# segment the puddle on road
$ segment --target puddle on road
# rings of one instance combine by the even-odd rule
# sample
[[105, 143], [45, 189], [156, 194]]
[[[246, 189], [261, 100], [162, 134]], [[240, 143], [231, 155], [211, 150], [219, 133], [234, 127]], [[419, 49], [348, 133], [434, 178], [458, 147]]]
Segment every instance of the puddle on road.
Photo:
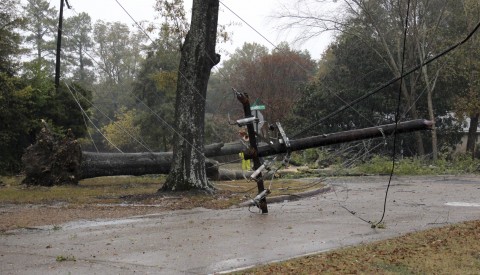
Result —
[[480, 203], [476, 203], [462, 202], [448, 202], [444, 204], [448, 206], [463, 207], [480, 207]]
[[103, 221], [80, 221], [70, 222], [63, 225], [62, 224], [62, 229], [79, 229], [97, 227], [103, 226], [118, 225], [133, 223], [136, 223], [142, 221], [142, 219], [130, 219], [126, 218], [128, 219], [113, 220]]
[[[210, 269], [217, 271], [213, 274], [223, 274], [237, 271], [246, 269], [247, 268], [254, 267], [254, 265], [245, 266], [244, 263], [248, 260], [245, 258], [233, 258], [235, 259], [231, 259], [218, 262], [215, 263], [210, 266]], [[221, 270], [226, 270], [224, 269], [228, 269], [228, 271], [223, 271]]]

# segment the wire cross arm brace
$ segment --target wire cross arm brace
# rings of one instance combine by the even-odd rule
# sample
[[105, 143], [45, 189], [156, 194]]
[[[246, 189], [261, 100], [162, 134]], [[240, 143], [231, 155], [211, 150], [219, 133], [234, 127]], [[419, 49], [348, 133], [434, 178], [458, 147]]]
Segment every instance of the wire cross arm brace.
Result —
[[281, 122], [277, 122], [276, 124], [280, 134], [282, 138], [281, 140], [286, 147], [287, 152], [288, 154], [291, 150], [291, 146], [289, 138], [287, 137], [285, 132], [283, 128], [280, 123]]

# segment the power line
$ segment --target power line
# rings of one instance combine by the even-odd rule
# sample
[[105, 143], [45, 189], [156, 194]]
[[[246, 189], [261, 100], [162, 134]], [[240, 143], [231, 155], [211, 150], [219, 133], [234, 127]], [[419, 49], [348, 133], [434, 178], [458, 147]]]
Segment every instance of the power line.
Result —
[[[188, 144], [204, 158], [207, 159], [203, 152], [198, 148], [192, 145], [188, 140], [175, 130], [176, 129], [165, 120], [157, 113], [152, 110], [147, 104], [135, 95], [132, 94], [138, 102], [142, 104], [147, 107], [147, 108], [162, 124], [166, 125], [169, 130], [182, 139]], [[100, 69], [106, 71], [106, 69], [93, 57], [84, 49], [84, 53], [91, 58], [92, 62], [98, 65]], [[180, 71], [178, 71], [186, 80], [189, 85], [191, 90], [192, 88], [199, 93], [195, 88], [185, 77]], [[131, 16], [126, 10], [122, 7], [127, 14], [129, 14], [130, 18], [136, 22], [138, 27], [142, 29], [142, 28]], [[98, 132], [110, 143], [111, 143], [101, 132], [98, 128], [94, 125]], [[148, 148], [144, 143], [143, 145], [140, 141], [136, 141], [146, 148]], [[156, 42], [151, 39], [147, 33], [148, 38], [154, 43]], [[91, 103], [94, 107], [102, 113], [93, 103]], [[74, 9], [72, 10], [78, 15], [77, 11]], [[107, 115], [106, 117], [111, 121], [112, 121]], [[112, 142], [112, 144], [116, 149], [117, 148]], [[146, 33], [144, 30], [143, 32], [145, 35]], [[92, 124], [94, 123], [89, 119]], [[119, 5], [118, 1], [116, 1]], [[146, 149], [150, 151], [152, 150]]]
[[[393, 138], [392, 161], [392, 165], [389, 176], [389, 180], [385, 192], [382, 215], [379, 221], [375, 223], [371, 221], [356, 215], [356, 212], [349, 209], [345, 206], [340, 206], [350, 213], [366, 223], [371, 224], [372, 227], [376, 227], [380, 225], [383, 221], [385, 216], [388, 196], [395, 168], [396, 153], [397, 133], [396, 131], [397, 129], [400, 117], [401, 95], [403, 80], [403, 78], [401, 78], [398, 92], [397, 103], [395, 114], [395, 128], [393, 132]], [[408, 27], [410, 8], [410, 0], [408, 0], [407, 5], [407, 9], [406, 13], [404, 30], [403, 37], [403, 43], [401, 65], [401, 70], [400, 75], [404, 75], [404, 67], [406, 52], [406, 44]]]
[[[220, 1], [221, 4], [239, 19], [243, 22], [251, 29], [260, 36], [277, 50], [280, 50], [277, 45], [276, 45], [272, 42], [270, 40], [254, 27], [250, 24], [243, 18], [224, 3]], [[290, 61], [291, 61], [298, 67], [304, 71], [308, 74], [311, 73], [307, 69], [291, 57], [289, 56]], [[351, 105], [348, 107], [352, 109], [363, 118], [373, 125], [374, 125], [371, 121], [364, 116], [357, 110], [352, 106]], [[338, 99], [344, 103], [349, 104], [336, 93], [333, 94], [338, 98]]]
[[133, 17], [123, 6], [118, 0], [115, 0], [116, 2], [130, 18], [139, 28], [145, 35], [148, 39], [152, 41], [152, 43], [155, 43], [152, 39], [148, 34], [141, 26]]
[[99, 112], [106, 118], [114, 125], [120, 129], [136, 142], [138, 143], [148, 151], [148, 152], [153, 153], [153, 152], [146, 144], [141, 137], [137, 137], [141, 140], [139, 140], [129, 131], [117, 122], [115, 121], [102, 111], [93, 103], [80, 93], [78, 93], [74, 87], [72, 87], [77, 93], [79, 95], [93, 107]]
[[[201, 153], [204, 158], [206, 158], [202, 152], [197, 148], [195, 147], [186, 140], [181, 134], [176, 131], [175, 130], [173, 126], [172, 126], [167, 122], [163, 119], [156, 113], [146, 104], [140, 99], [134, 95], [135, 98], [141, 103], [148, 107], [148, 108], [155, 116], [158, 119], [170, 129], [177, 135], [185, 141], [194, 148], [197, 152]], [[93, 62], [98, 65], [101, 69], [107, 72], [105, 68], [93, 57], [86, 50], [82, 51], [88, 56], [91, 58], [92, 62]], [[103, 135], [99, 129], [95, 126], [96, 130], [110, 143], [117, 149], [119, 150], [117, 146], [115, 145]], [[77, 14], [78, 16], [78, 14], [74, 8], [73, 11]], [[106, 117], [111, 121], [112, 121], [108, 116]], [[95, 105], [94, 107], [98, 110], [99, 110]], [[145, 147], [145, 145], [141, 143], [140, 144]], [[89, 119], [92, 124], [94, 123]], [[78, 45], [78, 43], [80, 42], [76, 41]], [[123, 153], [121, 150], [119, 151]]]
[[[137, 26], [146, 36], [153, 44], [157, 44], [147, 33], [143, 28], [133, 17], [121, 4], [118, 0], [114, 0], [130, 18]], [[206, 102], [206, 99], [196, 88], [180, 70], [178, 70], [178, 72], [185, 81], [190, 87], [190, 89], [192, 89], [200, 96], [202, 100]]]
[[354, 100], [348, 104], [341, 107], [335, 111], [326, 116], [319, 120], [307, 126], [303, 129], [292, 136], [292, 137], [296, 137], [306, 132], [319, 125], [319, 124], [344, 111], [352, 106], [357, 104], [375, 94], [381, 91], [385, 88], [402, 79], [414, 72], [427, 65], [457, 48], [462, 45], [466, 42], [477, 32], [480, 27], [480, 20], [473, 30], [462, 40], [457, 43], [446, 49], [442, 52], [418, 65], [412, 68], [399, 76], [392, 79], [373, 90]]
[[[393, 133], [393, 138], [392, 161], [392, 167], [390, 172], [388, 184], [385, 193], [382, 216], [380, 220], [374, 225], [377, 226], [382, 223], [386, 212], [387, 200], [390, 187], [395, 168], [396, 153], [397, 135], [397, 129], [400, 118], [401, 95], [403, 82], [403, 77], [400, 81], [397, 100], [397, 106], [395, 114], [395, 129]], [[409, 21], [410, 5], [411, 0], [407, 0], [407, 10], [406, 14], [404, 32], [403, 43], [402, 58], [401, 67], [401, 71], [400, 75], [403, 75], [404, 71], [405, 62], [406, 54], [406, 45], [408, 26]]]
[[93, 126], [114, 148], [121, 153], [125, 153], [120, 149], [111, 141], [105, 136], [90, 118], [87, 114], [74, 94], [67, 83], [65, 83], [67, 87], [68, 90], [79, 107], [83, 114], [87, 117], [89, 121]]

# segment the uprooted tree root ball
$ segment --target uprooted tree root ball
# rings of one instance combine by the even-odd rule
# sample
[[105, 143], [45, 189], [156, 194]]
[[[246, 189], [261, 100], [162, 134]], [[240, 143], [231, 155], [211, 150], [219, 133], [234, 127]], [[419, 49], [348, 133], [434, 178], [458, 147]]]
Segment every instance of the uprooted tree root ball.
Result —
[[35, 185], [48, 186], [70, 184], [76, 185], [80, 179], [81, 172], [80, 167], [82, 158], [82, 154], [80, 146], [69, 129], [64, 137], [60, 137], [52, 132], [45, 123], [37, 137], [37, 141], [32, 145], [27, 148], [22, 158], [26, 176], [23, 183], [29, 185]]

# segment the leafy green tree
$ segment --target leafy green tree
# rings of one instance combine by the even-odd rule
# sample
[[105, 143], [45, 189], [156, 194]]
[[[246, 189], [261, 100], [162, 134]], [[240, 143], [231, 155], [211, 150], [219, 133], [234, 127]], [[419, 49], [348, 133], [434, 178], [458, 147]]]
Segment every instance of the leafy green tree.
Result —
[[[393, 115], [395, 94], [394, 89], [391, 88], [383, 93], [374, 95], [361, 104], [357, 105], [338, 115], [319, 124], [317, 122], [337, 110], [341, 106], [355, 99], [389, 79], [390, 75], [382, 64], [381, 60], [370, 48], [364, 47], [358, 37], [353, 35], [343, 34], [327, 49], [319, 63], [319, 69], [316, 75], [305, 88], [293, 110], [292, 115], [289, 119], [288, 124], [289, 132], [297, 134], [302, 130], [307, 129], [302, 134], [307, 136], [347, 130], [355, 128], [371, 127], [380, 124], [391, 122]], [[331, 104], [340, 101], [340, 104]]]
[[156, 53], [150, 52], [144, 63], [134, 84], [133, 92], [136, 98], [142, 101], [137, 104], [139, 109], [136, 122], [139, 126], [141, 130], [141, 134], [145, 141], [152, 149], [166, 151], [171, 149], [172, 139], [174, 138], [173, 131], [169, 125], [173, 125], [174, 121], [174, 103], [177, 80], [177, 74], [179, 57], [179, 53], [176, 48], [172, 49], [167, 45], [159, 46], [163, 43], [159, 39], [156, 44], [158, 49]]
[[[65, 85], [61, 85], [57, 93], [55, 92], [53, 80], [49, 78], [36, 75], [34, 79], [12, 77], [4, 73], [0, 73], [0, 86], [2, 93], [0, 97], [0, 127], [2, 130], [0, 133], [0, 150], [2, 157], [0, 164], [0, 171], [17, 172], [21, 168], [20, 159], [26, 147], [35, 142], [35, 137], [41, 126], [39, 122], [43, 119], [49, 122], [55, 132], [60, 135], [64, 134], [67, 129], [71, 129], [76, 137], [82, 137], [85, 133], [86, 128], [79, 108], [76, 102]], [[82, 89], [80, 86], [74, 84], [69, 87], [77, 96], [84, 109], [87, 105], [85, 99], [91, 98], [90, 92]]]
[[129, 109], [134, 106], [134, 101], [130, 93], [132, 89], [133, 82], [139, 70], [143, 57], [141, 52], [143, 41], [138, 34], [131, 32], [127, 25], [119, 22], [110, 23], [99, 20], [94, 24], [93, 36], [95, 44], [95, 50], [98, 64], [97, 67], [99, 75], [97, 83], [94, 88], [96, 91], [94, 94], [94, 103], [102, 112], [95, 112], [94, 116], [99, 125], [106, 125], [110, 120], [103, 115], [104, 114], [111, 118], [123, 107]]
[[49, 2], [45, 0], [29, 0], [27, 4], [24, 7], [24, 11], [27, 22], [25, 26], [26, 35], [25, 40], [28, 43], [33, 46], [34, 51], [33, 56], [33, 61], [39, 63], [36, 65], [47, 66], [48, 71], [53, 68], [53, 64], [55, 49], [55, 36], [57, 28], [56, 24], [57, 12], [55, 8], [50, 6]]
[[[2, 130], [0, 133], [0, 150], [2, 157], [0, 164], [0, 172], [16, 172], [21, 168], [20, 159], [24, 149], [35, 141], [35, 136], [40, 128], [40, 123], [41, 119], [48, 121], [52, 126], [54, 131], [62, 135], [67, 129], [71, 129], [76, 137], [82, 137], [85, 133], [85, 125], [81, 114], [76, 102], [68, 91], [66, 86], [61, 85], [58, 93], [52, 93], [54, 85], [52, 80], [47, 80], [43, 81], [37, 80], [31, 82], [27, 80], [9, 76], [4, 73], [0, 73], [0, 84], [2, 92], [0, 99], [0, 126]], [[85, 109], [86, 101], [83, 99], [89, 97], [89, 92], [81, 89], [79, 86], [74, 85], [70, 87], [77, 93], [81, 93], [80, 102]], [[32, 85], [27, 85], [28, 81]]]
[[[451, 61], [450, 80], [457, 80], [454, 89], [457, 95], [455, 101], [455, 114], [462, 120], [466, 117], [470, 118], [470, 122], [466, 150], [475, 156], [477, 137], [477, 130], [480, 118], [480, 39], [478, 35], [474, 35], [466, 45], [455, 54], [455, 60]], [[456, 16], [466, 19], [460, 24], [460, 34], [471, 30], [478, 22], [480, 18], [480, 2], [471, 0], [462, 1], [463, 7], [462, 14]]]
[[20, 15], [18, 9], [18, 2], [14, 0], [5, 0], [0, 7], [0, 35], [1, 39], [0, 48], [0, 72], [10, 75], [14, 74], [18, 65], [16, 59], [21, 52], [20, 44], [21, 40], [21, 36], [17, 31], [17, 29], [23, 26], [24, 20]]
[[133, 152], [138, 150], [141, 146], [138, 139], [140, 132], [140, 128], [134, 124], [136, 110], [134, 109], [130, 110], [122, 109], [116, 116], [114, 121], [107, 125], [102, 128], [102, 131], [111, 143], [107, 141], [104, 142], [107, 147], [114, 149], [112, 143], [123, 151], [126, 152]]
[[56, 127], [61, 134], [65, 133], [67, 129], [71, 129], [72, 133], [76, 138], [80, 138], [86, 136], [86, 127], [82, 112], [78, 104], [82, 105], [82, 109], [86, 110], [90, 107], [88, 102], [92, 101], [92, 92], [86, 89], [81, 85], [77, 83], [65, 84], [67, 83], [60, 83], [60, 86], [57, 92], [49, 99], [48, 103], [43, 111], [43, 115], [52, 122], [53, 126]]
[[25, 89], [25, 84], [16, 75], [18, 67], [17, 61], [21, 50], [20, 44], [22, 39], [17, 31], [24, 22], [18, 11], [18, 1], [10, 0], [5, 0], [0, 7], [0, 156], [0, 174], [18, 172], [20, 168], [20, 158], [24, 148], [31, 142], [31, 130], [32, 128], [31, 121], [25, 118], [30, 116], [31, 112], [29, 105], [33, 96], [30, 89]]
[[127, 25], [119, 22], [110, 23], [99, 20], [94, 24], [94, 39], [96, 43], [96, 50], [102, 67], [100, 72], [103, 81], [109, 84], [123, 84], [126, 80], [135, 76], [142, 60], [140, 49], [141, 40], [134, 34], [132, 34]]
[[64, 32], [64, 36], [63, 51], [66, 63], [66, 70], [72, 79], [88, 87], [92, 87], [95, 77], [93, 70], [93, 63], [89, 56], [93, 48], [92, 30], [93, 30], [90, 16], [83, 12], [75, 16], [65, 19], [63, 30]]
[[[336, 30], [341, 35], [352, 35], [358, 38], [357, 43], [368, 48], [380, 58], [381, 67], [385, 68], [392, 78], [400, 76], [402, 66], [407, 69], [412, 68], [438, 53], [448, 45], [453, 44], [455, 37], [448, 34], [447, 30], [451, 28], [454, 11], [458, 5], [454, 1], [430, 0], [423, 0], [411, 1], [405, 50], [403, 44], [407, 6], [405, 1], [394, 2], [385, 0], [344, 0], [339, 2], [341, 12], [326, 14], [322, 14], [312, 6], [302, 11], [285, 11], [281, 16], [292, 20], [284, 26], [304, 27], [303, 38], [329, 30]], [[405, 113], [401, 119], [414, 119], [426, 116], [433, 120], [447, 113], [447, 108], [436, 108], [432, 103], [440, 101], [442, 106], [446, 106], [445, 102], [451, 101], [451, 94], [436, 95], [433, 91], [441, 88], [438, 84], [441, 73], [444, 68], [441, 63], [433, 63], [403, 79], [400, 89]], [[415, 135], [415, 153], [423, 155], [425, 151], [424, 139], [418, 131]], [[436, 157], [436, 132], [432, 131], [431, 140], [433, 156]], [[306, 1], [301, 0], [297, 3], [306, 4]], [[311, 5], [318, 5], [318, 1]]]
[[21, 163], [20, 159], [24, 149], [34, 141], [34, 131], [38, 126], [38, 121], [33, 121], [35, 100], [36, 95], [32, 89], [28, 87], [18, 78], [11, 76], [4, 72], [0, 72], [0, 88], [1, 92], [0, 97], [0, 153], [2, 157], [0, 159], [0, 173], [15, 173], [19, 171], [21, 167]]

